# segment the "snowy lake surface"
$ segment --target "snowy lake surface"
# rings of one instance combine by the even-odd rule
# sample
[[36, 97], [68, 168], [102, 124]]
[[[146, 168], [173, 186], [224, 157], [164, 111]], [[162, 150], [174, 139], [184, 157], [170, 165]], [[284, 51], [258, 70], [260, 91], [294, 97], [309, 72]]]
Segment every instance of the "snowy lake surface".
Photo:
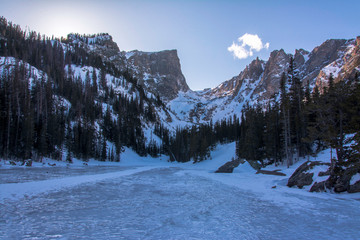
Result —
[[[237, 179], [225, 174], [215, 174], [211, 172], [172, 166], [135, 167], [87, 167], [73, 168], [26, 168], [0, 169], [0, 239], [360, 239], [360, 204], [359, 200], [334, 197], [317, 197], [324, 195], [306, 194], [269, 188], [266, 198], [259, 192], [233, 184], [226, 184], [226, 181], [237, 181]], [[272, 201], [268, 196], [273, 196]], [[276, 200], [281, 199], [280, 204]]]

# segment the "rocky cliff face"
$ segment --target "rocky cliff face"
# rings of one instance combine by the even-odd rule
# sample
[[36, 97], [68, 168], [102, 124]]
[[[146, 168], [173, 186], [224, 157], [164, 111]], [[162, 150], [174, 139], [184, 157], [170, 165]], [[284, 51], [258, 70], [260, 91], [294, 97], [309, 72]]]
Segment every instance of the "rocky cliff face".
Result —
[[266, 63], [262, 78], [259, 84], [254, 91], [254, 95], [261, 101], [269, 98], [279, 91], [280, 84], [280, 80], [283, 72], [286, 72], [289, 65], [291, 55], [284, 53], [286, 52], [282, 49], [278, 51], [276, 50], [271, 53], [269, 59]]
[[181, 69], [180, 61], [176, 50], [169, 50], [158, 52], [143, 52], [135, 50], [130, 52], [120, 51], [119, 48], [110, 35], [106, 34], [102, 34], [86, 37], [73, 34], [69, 34], [68, 37], [69, 41], [77, 44], [90, 52], [94, 52], [98, 54], [106, 61], [111, 62], [121, 71], [129, 71], [138, 81], [138, 83], [143, 85], [145, 89], [155, 95], [159, 95], [163, 100], [168, 101], [177, 97], [179, 92], [182, 91], [187, 92], [189, 88], [183, 75]]
[[165, 100], [171, 100], [178, 96], [179, 91], [185, 92], [189, 90], [189, 88], [183, 75], [181, 69], [180, 61], [176, 50], [165, 50], [167, 51], [155, 52], [145, 52], [135, 51], [124, 53], [127, 60], [127, 65], [132, 71], [132, 72], [139, 81], [139, 83], [146, 87], [150, 91], [155, 94], [157, 94]]
[[[324, 49], [320, 57], [325, 53], [331, 60], [327, 62], [325, 62], [329, 64], [320, 64], [320, 69], [317, 73], [315, 83], [320, 89], [327, 86], [330, 75], [333, 75], [335, 82], [340, 81], [344, 79], [351, 79], [355, 78], [355, 74], [360, 71], [360, 37], [357, 37], [356, 40], [333, 40], [327, 41], [320, 46], [327, 45], [336, 46], [336, 50], [333, 52], [329, 50]], [[311, 81], [311, 79], [315, 74], [310, 73], [309, 75], [305, 75], [304, 80], [307, 81], [307, 80]], [[318, 56], [317, 52], [314, 53], [314, 58]], [[314, 51], [318, 49], [314, 49]]]

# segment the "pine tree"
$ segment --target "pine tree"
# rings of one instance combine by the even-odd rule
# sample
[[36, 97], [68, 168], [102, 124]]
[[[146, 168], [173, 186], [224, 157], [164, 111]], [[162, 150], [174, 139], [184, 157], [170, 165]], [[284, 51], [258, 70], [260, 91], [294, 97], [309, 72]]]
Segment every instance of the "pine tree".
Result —
[[107, 94], [108, 89], [107, 85], [106, 76], [106, 72], [102, 69], [100, 69], [99, 75], [98, 79], [99, 77], [100, 84], [100, 88]]
[[101, 156], [101, 161], [106, 161], [107, 157], [107, 145], [106, 140], [104, 137], [102, 141]]
[[92, 92], [95, 97], [98, 93], [98, 87], [97, 80], [97, 76], [95, 68], [93, 68], [92, 77]]
[[304, 138], [306, 133], [306, 129], [304, 115], [304, 92], [301, 81], [299, 77], [298, 70], [295, 65], [292, 57], [290, 61], [288, 73], [288, 77], [290, 84], [289, 94], [290, 114], [290, 124], [291, 138], [292, 144], [296, 145], [296, 159], [298, 160], [300, 156], [303, 156], [305, 152], [305, 146], [302, 139]]
[[286, 83], [286, 77], [285, 73], [283, 73], [281, 78], [280, 85], [280, 95], [281, 109], [283, 128], [284, 149], [285, 150], [286, 162], [288, 168], [293, 162], [293, 156], [291, 144], [290, 129], [290, 102], [287, 90]]
[[73, 160], [72, 159], [70, 150], [67, 151], [66, 162], [71, 163], [73, 163]]
[[275, 163], [275, 165], [278, 165], [281, 160], [281, 130], [280, 119], [281, 117], [280, 112], [280, 108], [275, 99], [272, 99], [265, 114], [264, 142], [265, 146], [266, 155], [268, 159], [273, 160], [271, 161]]

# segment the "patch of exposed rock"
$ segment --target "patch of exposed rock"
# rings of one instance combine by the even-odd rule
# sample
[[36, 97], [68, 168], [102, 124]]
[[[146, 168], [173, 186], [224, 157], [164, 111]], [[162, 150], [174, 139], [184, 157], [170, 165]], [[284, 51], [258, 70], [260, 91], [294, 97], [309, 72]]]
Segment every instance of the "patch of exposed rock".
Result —
[[281, 172], [280, 173], [280, 169], [278, 170], [269, 171], [267, 170], [263, 170], [259, 169], [256, 173], [257, 174], [274, 175], [279, 176], [286, 176], [286, 174], [285, 174]]
[[[217, 87], [213, 89], [204, 95], [210, 96], [223, 97], [230, 96], [231, 100], [237, 97], [237, 101], [241, 102], [243, 100], [240, 95], [246, 95], [253, 90], [251, 85], [255, 83], [256, 80], [260, 79], [264, 71], [265, 60], [264, 61], [257, 58], [248, 65], [246, 67], [238, 76], [236, 76], [229, 80], [224, 82]], [[239, 91], [245, 91], [248, 93], [241, 92]]]

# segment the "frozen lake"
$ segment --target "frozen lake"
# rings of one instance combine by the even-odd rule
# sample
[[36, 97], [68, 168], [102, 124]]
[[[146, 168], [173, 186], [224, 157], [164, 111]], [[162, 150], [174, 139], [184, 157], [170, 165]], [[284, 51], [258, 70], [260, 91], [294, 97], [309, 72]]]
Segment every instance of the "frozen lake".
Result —
[[[50, 189], [51, 187], [32, 195], [26, 194], [22, 197], [6, 198], [0, 203], [0, 239], [360, 239], [360, 201], [334, 198], [329, 199], [286, 193], [281, 194], [289, 197], [289, 202], [280, 204], [264, 199], [260, 194], [215, 180], [212, 173], [194, 174], [195, 170], [190, 171], [175, 167], [154, 167], [150, 168], [128, 167], [82, 167], [73, 169], [59, 168], [0, 169], [0, 187], [19, 186], [26, 187], [41, 182], [43, 186], [57, 181], [67, 183], [67, 187]], [[70, 184], [71, 181], [79, 181], [79, 184]], [[88, 181], [81, 182], [81, 178]], [[274, 191], [275, 195], [280, 193]]]
[[132, 168], [132, 167], [103, 166], [73, 166], [71, 167], [58, 167], [36, 168], [16, 168], [0, 169], [0, 184], [7, 183], [19, 183], [36, 181], [61, 178], [64, 177], [97, 174], [106, 173], [124, 170]]

